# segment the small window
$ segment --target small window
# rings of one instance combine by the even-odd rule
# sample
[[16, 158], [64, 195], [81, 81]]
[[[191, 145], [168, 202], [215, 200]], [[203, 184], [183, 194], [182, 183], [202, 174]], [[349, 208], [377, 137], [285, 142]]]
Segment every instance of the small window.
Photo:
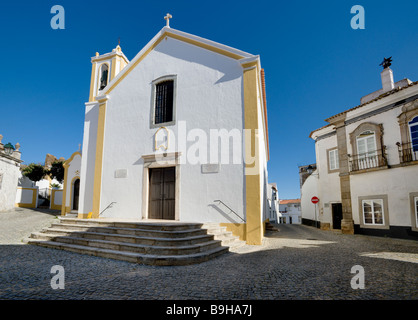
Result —
[[154, 124], [160, 124], [174, 121], [173, 120], [174, 93], [174, 80], [168, 80], [166, 81], [160, 82], [155, 85], [155, 95], [154, 120]]
[[384, 225], [383, 199], [374, 199], [372, 200], [363, 200], [362, 203], [363, 212], [364, 224], [367, 225]]
[[418, 116], [408, 123], [409, 124], [411, 143], [412, 144], [411, 146], [414, 152], [418, 151]]
[[333, 149], [335, 150], [330, 150], [328, 154], [329, 165], [329, 169], [330, 171], [339, 169], [339, 162], [338, 153], [338, 149]]
[[357, 137], [357, 150], [359, 158], [372, 157], [377, 155], [377, 153], [375, 134], [373, 131], [366, 131], [362, 133]]

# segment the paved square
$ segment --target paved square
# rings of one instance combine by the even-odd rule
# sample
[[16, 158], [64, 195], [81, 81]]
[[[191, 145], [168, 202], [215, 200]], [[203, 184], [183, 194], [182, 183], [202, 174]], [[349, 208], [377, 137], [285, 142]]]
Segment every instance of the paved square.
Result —
[[[245, 246], [205, 263], [190, 266], [158, 267], [141, 265], [24, 244], [21, 240], [31, 233], [49, 225], [54, 220], [56, 211], [19, 209], [17, 211], [0, 213], [0, 299], [107, 299], [160, 300], [164, 299], [185, 300], [205, 299], [218, 300], [250, 299], [277, 300], [302, 299], [306, 300], [329, 299], [393, 299], [397, 300], [418, 299], [418, 245], [416, 241], [353, 235], [344, 235], [301, 225], [279, 225], [279, 232], [268, 232], [262, 246]], [[53, 265], [63, 266], [65, 271], [65, 289], [52, 289], [50, 283], [53, 276], [50, 272]], [[365, 289], [352, 289], [350, 282], [355, 275], [350, 272], [355, 264], [364, 267]]]

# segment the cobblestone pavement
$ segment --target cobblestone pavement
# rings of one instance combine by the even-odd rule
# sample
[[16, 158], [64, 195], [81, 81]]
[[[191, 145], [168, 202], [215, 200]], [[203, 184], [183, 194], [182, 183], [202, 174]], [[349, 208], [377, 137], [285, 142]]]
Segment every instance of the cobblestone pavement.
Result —
[[[255, 299], [270, 300], [289, 300], [300, 299], [307, 300], [328, 299], [337, 300], [378, 299], [413, 300], [418, 299], [418, 242], [414, 241], [356, 235], [344, 235], [330, 231], [324, 231], [301, 225], [279, 225], [280, 232], [268, 232], [262, 246], [246, 246], [199, 265], [168, 267], [148, 266], [23, 244], [21, 239], [51, 223], [55, 217], [52, 211], [26, 210], [0, 213], [0, 299], [45, 299], [49, 300], [76, 299], [190, 300], [207, 299], [214, 300]], [[51, 289], [51, 268], [55, 265], [62, 265], [65, 271], [65, 289]], [[354, 265], [363, 266], [365, 274], [365, 288], [354, 290], [349, 283], [355, 275], [350, 272]]]

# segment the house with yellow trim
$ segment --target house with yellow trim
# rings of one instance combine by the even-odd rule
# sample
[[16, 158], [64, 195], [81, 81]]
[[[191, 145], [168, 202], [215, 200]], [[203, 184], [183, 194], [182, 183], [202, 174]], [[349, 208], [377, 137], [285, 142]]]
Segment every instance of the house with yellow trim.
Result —
[[159, 219], [188, 222], [220, 223], [249, 244], [261, 244], [268, 212], [267, 190], [268, 186], [267, 162], [269, 158], [265, 79], [259, 56], [171, 28], [167, 25], [160, 30], [130, 62], [119, 45], [109, 53], [95, 55], [91, 58], [92, 68], [89, 100], [85, 105], [84, 134], [82, 152], [76, 152], [65, 163], [65, 175], [62, 214], [77, 213], [79, 218], [105, 218], [141, 220]]

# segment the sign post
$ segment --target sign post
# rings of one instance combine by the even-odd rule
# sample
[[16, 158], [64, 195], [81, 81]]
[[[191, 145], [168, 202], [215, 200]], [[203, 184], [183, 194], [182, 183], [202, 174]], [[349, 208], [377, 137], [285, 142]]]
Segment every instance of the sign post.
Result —
[[319, 198], [315, 196], [311, 198], [311, 202], [315, 205], [315, 227], [318, 228], [317, 217], [317, 203], [319, 202]]

